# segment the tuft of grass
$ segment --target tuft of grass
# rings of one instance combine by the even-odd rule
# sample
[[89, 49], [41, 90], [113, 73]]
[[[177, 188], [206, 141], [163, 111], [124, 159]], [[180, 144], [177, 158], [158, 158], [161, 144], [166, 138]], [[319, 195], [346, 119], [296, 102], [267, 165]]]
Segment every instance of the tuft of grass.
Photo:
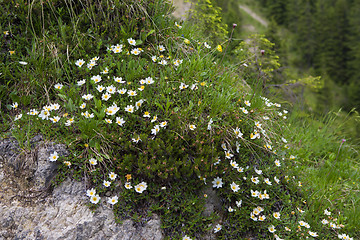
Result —
[[358, 236], [360, 227], [358, 219], [360, 219], [359, 211], [360, 189], [360, 165], [358, 161], [358, 153], [357, 146], [343, 134], [343, 128], [347, 123], [343, 116], [339, 115], [340, 111], [328, 114], [319, 120], [309, 117], [300, 117], [296, 110], [291, 115], [286, 135], [293, 142], [292, 153], [297, 156], [294, 162], [295, 167], [290, 170], [294, 175], [298, 175], [303, 184], [303, 192], [309, 196], [309, 210], [307, 214], [315, 220], [322, 220], [323, 215], [321, 209], [329, 209], [334, 214], [328, 217], [337, 222], [346, 221], [344, 229]]

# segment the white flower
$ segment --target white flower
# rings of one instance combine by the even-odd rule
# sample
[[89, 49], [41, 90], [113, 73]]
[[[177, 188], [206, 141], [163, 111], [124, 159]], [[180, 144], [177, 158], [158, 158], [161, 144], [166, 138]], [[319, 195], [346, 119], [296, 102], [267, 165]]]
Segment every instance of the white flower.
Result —
[[191, 130], [195, 130], [196, 128], [196, 126], [191, 124], [189, 126], [190, 131]]
[[136, 109], [139, 109], [145, 100], [143, 99], [140, 100], [135, 103]]
[[93, 97], [93, 95], [89, 94], [85, 94], [87, 95], [83, 95], [82, 98], [85, 100], [91, 100]]
[[217, 177], [211, 182], [213, 183], [213, 187], [216, 188], [221, 188], [223, 184], [222, 179], [223, 178]]
[[150, 117], [150, 113], [146, 111], [146, 113], [145, 111], [143, 117], [151, 118]]
[[159, 125], [155, 125], [153, 129], [151, 129], [151, 134], [152, 134], [156, 135], [159, 131], [160, 130], [160, 126]]
[[105, 187], [109, 187], [111, 184], [111, 182], [109, 181], [104, 180], [103, 183], [103, 184]]
[[159, 63], [161, 65], [165, 65], [163, 66], [167, 65], [167, 61], [164, 59], [162, 59]]
[[327, 225], [329, 223], [328, 220], [324, 219], [320, 222], [322, 222], [322, 224]]
[[82, 59], [80, 59], [76, 61], [75, 64], [76, 65], [79, 67], [80, 67], [86, 62]]
[[191, 90], [197, 90], [198, 88], [197, 83], [191, 85]]
[[111, 94], [114, 94], [116, 91], [116, 86], [115, 88], [112, 84], [110, 87], [109, 85], [106, 89], [107, 92]]
[[97, 65], [95, 61], [90, 61], [87, 65], [88, 69], [90, 69], [90, 70], [95, 66]]
[[262, 170], [259, 170], [255, 167], [254, 169], [257, 174], [261, 175], [262, 174]]
[[105, 110], [106, 114], [109, 115], [113, 115], [117, 113], [117, 111], [121, 108], [117, 107], [117, 106], [115, 103], [114, 105], [109, 107], [106, 109]]
[[247, 100], [243, 102], [245, 103], [245, 105], [249, 107], [251, 106], [251, 103]]
[[214, 233], [216, 233], [220, 231], [222, 229], [222, 225], [218, 224], [217, 224], [214, 229]]
[[32, 109], [26, 114], [30, 115], [34, 115], [33, 116], [40, 114], [39, 113], [36, 109]]
[[60, 107], [61, 106], [57, 103], [53, 103], [55, 104], [51, 104], [50, 106], [52, 110], [58, 110]]
[[183, 60], [177, 59], [172, 63], [177, 67], [183, 62]]
[[136, 96], [137, 95], [136, 91], [130, 90], [128, 92], [128, 96]]
[[158, 48], [159, 51], [161, 52], [165, 51], [165, 47], [163, 45], [159, 45]]
[[329, 224], [331, 228], [336, 229], [337, 229], [341, 228], [334, 223], [330, 222], [330, 224]]
[[279, 167], [281, 166], [281, 164], [279, 160], [275, 160], [275, 165]]
[[237, 138], [241, 138], [243, 135], [243, 134], [237, 126], [235, 130], [234, 131], [234, 132]]
[[331, 211], [330, 213], [326, 208], [324, 211], [324, 214], [330, 216], [331, 215]]
[[211, 118], [208, 124], [207, 129], [207, 130], [211, 130], [211, 125], [213, 122], [212, 118]]
[[280, 219], [280, 212], [274, 212], [273, 215], [274, 218], [279, 219]]
[[269, 178], [264, 178], [264, 182], [268, 185], [272, 185], [271, 180], [270, 182]]
[[319, 235], [315, 232], [313, 232], [309, 231], [309, 235], [311, 235], [313, 237], [317, 237]]
[[236, 203], [237, 207], [241, 207], [242, 201], [243, 200], [238, 200], [240, 201], [236, 201]]
[[124, 89], [120, 89], [119, 88], [118, 93], [122, 95], [126, 93], [127, 89], [123, 88]]
[[252, 175], [251, 180], [253, 183], [258, 184], [259, 182], [258, 177], [253, 177]]
[[92, 159], [89, 159], [90, 164], [93, 165], [97, 165], [97, 160], [94, 158], [90, 158]]
[[275, 176], [274, 175], [274, 179], [277, 184], [279, 184], [280, 180]]
[[124, 186], [125, 186], [126, 189], [131, 189], [132, 187], [130, 182], [126, 182]]
[[91, 77], [91, 81], [92, 80], [96, 83], [98, 83], [102, 80], [100, 75], [96, 75], [96, 76]]
[[133, 113], [134, 111], [134, 107], [132, 105], [128, 105], [125, 109], [126, 112]]
[[136, 49], [131, 50], [131, 54], [135, 55], [139, 55], [141, 52], [138, 48], [134, 48]]
[[127, 39], [129, 44], [135, 46], [136, 45], [136, 41], [134, 39], [130, 38], [128, 39]]
[[54, 87], [59, 90], [62, 89], [63, 85], [59, 83], [57, 85], [56, 83]]
[[274, 226], [272, 225], [268, 227], [268, 229], [270, 233], [274, 233], [276, 230]]
[[248, 111], [244, 108], [242, 107], [240, 108], [244, 114], [248, 114]]
[[151, 121], [152, 122], [158, 121], [157, 120], [157, 116], [154, 116]]
[[135, 186], [135, 191], [139, 193], [141, 193], [145, 190], [147, 189], [147, 184], [144, 182], [143, 182], [139, 183], [139, 184]]
[[99, 73], [103, 74], [108, 74], [109, 72], [108, 68], [107, 67], [101, 72]]
[[79, 80], [77, 83], [78, 86], [80, 86], [84, 84], [85, 84], [86, 80], [87, 79], [82, 79], [84, 80]]
[[107, 101], [111, 96], [111, 94], [110, 94], [107, 92], [102, 95], [102, 100], [103, 100]]
[[154, 80], [150, 77], [148, 77], [145, 79], [145, 83], [148, 84], [153, 84], [154, 82]]
[[86, 107], [86, 103], [82, 103], [80, 106], [80, 109], [84, 109]]
[[299, 225], [302, 226], [307, 227], [305, 228], [310, 228], [310, 225], [307, 223], [303, 221], [299, 221]]
[[28, 63], [24, 61], [19, 61], [19, 64], [23, 65], [27, 65]]
[[120, 53], [122, 50], [123, 45], [121, 43], [120, 45], [118, 44], [114, 46], [111, 46], [112, 51], [115, 53]]
[[239, 153], [240, 149], [240, 144], [237, 140], [235, 144], [236, 144], [236, 152]]
[[186, 235], [181, 239], [184, 240], [193, 240], [191, 238]]
[[59, 122], [60, 118], [59, 116], [55, 116], [49, 119], [54, 123], [55, 123]]
[[229, 212], [233, 212], [235, 210], [230, 206], [228, 209]]
[[50, 153], [49, 159], [52, 163], [53, 162], [57, 160], [58, 158], [59, 157], [57, 152], [55, 150], [51, 155]]
[[122, 126], [125, 122], [123, 118], [117, 117], [116, 118], [116, 123], [120, 126]]
[[181, 90], [186, 89], [189, 85], [184, 84], [186, 83], [181, 83], [179, 87], [180, 89]]
[[225, 156], [227, 159], [231, 159], [234, 155], [230, 153], [230, 149], [229, 151], [225, 151]]
[[136, 143], [139, 143], [137, 142], [141, 141], [140, 136], [136, 137], [138, 138], [132, 138], [132, 141]]
[[165, 128], [167, 125], [167, 121], [164, 121], [160, 123], [160, 127]]
[[90, 197], [95, 196], [96, 192], [97, 191], [93, 188], [88, 190], [87, 189], [86, 195]]
[[99, 195], [95, 195], [90, 198], [91, 203], [96, 204], [100, 201], [100, 199]]
[[74, 122], [74, 118], [72, 118], [68, 119], [65, 123], [65, 126], [69, 126]]
[[112, 205], [116, 204], [118, 202], [118, 198], [119, 197], [115, 196], [111, 198], [108, 198], [108, 203]]
[[43, 120], [45, 120], [46, 119], [47, 121], [50, 115], [50, 112], [46, 110], [42, 110], [38, 116]]
[[118, 175], [113, 172], [111, 172], [110, 174], [109, 172], [109, 177], [111, 180], [115, 180], [117, 176]]
[[123, 81], [121, 77], [114, 77], [114, 81], [118, 83], [125, 83], [125, 81]]
[[237, 184], [233, 182], [234, 183], [230, 184], [231, 189], [235, 192], [236, 192], [240, 189], [239, 186], [238, 184], [237, 186]]
[[14, 121], [16, 121], [22, 118], [22, 114], [18, 114], [20, 115], [16, 115], [14, 119]]
[[92, 112], [91, 114], [87, 111], [84, 113], [82, 113], [80, 114], [86, 118], [93, 118], [94, 116], [94, 115]]
[[253, 191], [251, 188], [251, 196], [254, 197], [259, 197], [260, 193], [260, 192], [256, 190], [257, 191]]
[[230, 165], [236, 169], [240, 168], [239, 167], [237, 163], [235, 161], [231, 160], [230, 163]]
[[211, 46], [207, 44], [209, 43], [205, 42], [204, 41], [204, 46], [209, 49], [211, 48]]
[[[175, 26], [179, 28], [180, 29], [183, 27], [180, 25], [176, 22], [175, 22]], [[184, 239], [183, 238], [183, 240], [184, 240]]]
[[153, 62], [156, 62], [157, 61], [157, 57], [156, 56], [152, 56], [151, 58]]

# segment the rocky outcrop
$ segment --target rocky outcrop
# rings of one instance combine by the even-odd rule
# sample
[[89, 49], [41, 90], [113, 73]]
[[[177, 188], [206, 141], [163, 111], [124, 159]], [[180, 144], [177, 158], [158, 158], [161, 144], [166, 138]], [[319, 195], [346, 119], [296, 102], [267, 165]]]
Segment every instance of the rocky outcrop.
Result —
[[0, 239], [90, 239], [159, 240], [164, 238], [160, 225], [160, 219], [155, 215], [149, 220], [140, 226], [129, 219], [124, 221], [120, 224], [116, 223], [112, 208], [105, 203], [92, 212], [86, 204], [90, 201], [85, 195], [86, 187], [85, 182], [78, 182], [68, 179], [50, 192], [49, 184], [56, 173], [57, 163], [48, 161], [50, 153], [57, 151], [61, 157], [68, 154], [64, 145], [43, 141], [41, 136], [37, 136], [30, 141], [30, 150], [22, 149], [14, 139], [4, 139], [0, 141]]

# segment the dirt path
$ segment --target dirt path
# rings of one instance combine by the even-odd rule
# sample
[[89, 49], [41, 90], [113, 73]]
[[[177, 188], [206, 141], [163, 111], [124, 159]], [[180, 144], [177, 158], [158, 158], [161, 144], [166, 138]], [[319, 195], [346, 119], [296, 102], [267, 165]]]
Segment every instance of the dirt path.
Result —
[[238, 6], [253, 18], [264, 26], [266, 27], [268, 26], [268, 22], [254, 12], [248, 7], [244, 5], [242, 5]]

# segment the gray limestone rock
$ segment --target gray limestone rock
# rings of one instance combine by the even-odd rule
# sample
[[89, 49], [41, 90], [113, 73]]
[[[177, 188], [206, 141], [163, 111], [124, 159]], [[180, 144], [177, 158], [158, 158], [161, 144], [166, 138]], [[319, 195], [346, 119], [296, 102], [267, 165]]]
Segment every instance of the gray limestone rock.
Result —
[[[51, 240], [60, 239], [67, 240], [80, 239], [147, 240], [159, 240], [164, 239], [160, 220], [156, 215], [144, 224], [139, 226], [129, 219], [124, 221], [120, 224], [116, 223], [114, 215], [110, 205], [106, 203], [105, 196], [99, 207], [93, 212], [87, 206], [89, 199], [86, 195], [86, 186], [84, 182], [78, 182], [68, 179], [45, 196], [41, 194], [56, 174], [57, 163], [49, 162], [49, 155], [56, 150], [61, 157], [68, 154], [64, 145], [44, 142], [42, 138], [38, 137], [31, 142], [33, 148], [29, 151], [22, 150], [14, 139], [1, 139], [0, 144], [0, 186], [0, 239], [22, 239], [26, 240], [41, 239]], [[13, 165], [18, 160], [18, 166]], [[41, 193], [35, 195], [31, 193]]]

